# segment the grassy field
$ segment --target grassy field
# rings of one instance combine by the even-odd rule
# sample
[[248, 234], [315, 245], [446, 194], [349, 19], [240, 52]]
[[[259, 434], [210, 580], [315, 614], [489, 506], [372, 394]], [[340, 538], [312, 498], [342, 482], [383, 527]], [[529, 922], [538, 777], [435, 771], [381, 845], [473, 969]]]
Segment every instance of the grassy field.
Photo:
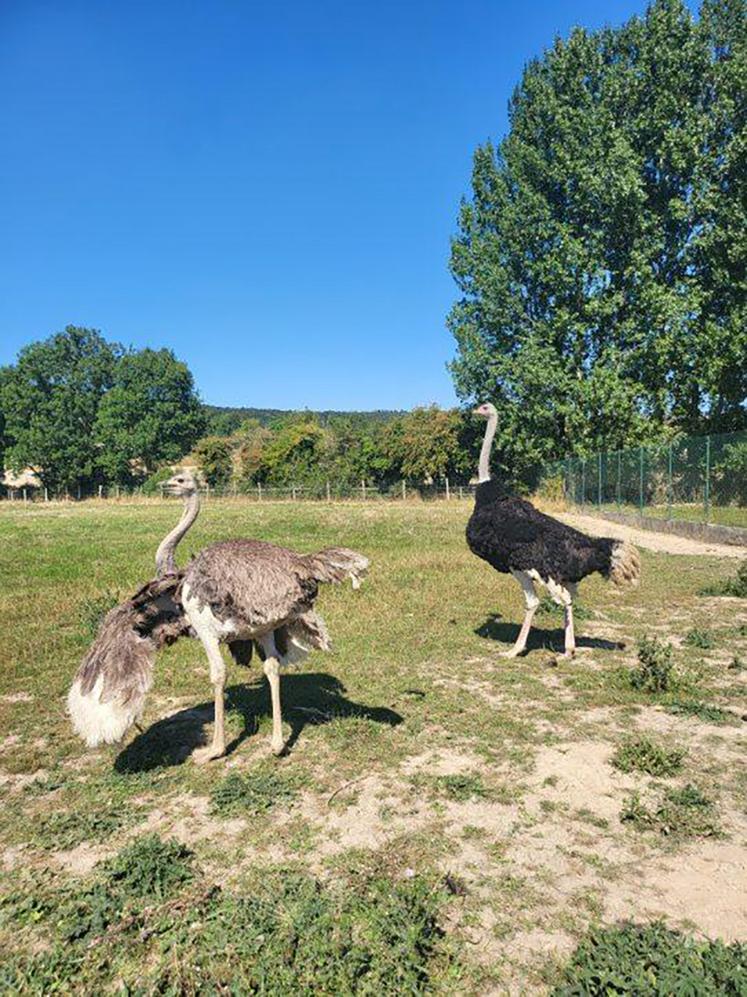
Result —
[[[621, 594], [596, 577], [582, 585], [576, 661], [557, 661], [551, 651], [561, 645], [560, 615], [543, 606], [528, 655], [512, 662], [498, 657], [518, 632], [524, 603], [517, 585], [472, 557], [462, 539], [469, 503], [251, 504], [221, 500], [208, 503], [181, 550], [181, 562], [206, 543], [236, 535], [255, 536], [309, 551], [334, 543], [358, 548], [372, 559], [371, 576], [362, 589], [325, 588], [318, 603], [336, 643], [333, 654], [315, 654], [280, 682], [290, 751], [277, 760], [269, 752], [269, 697], [260, 670], [230, 667], [228, 689], [229, 756], [208, 766], [194, 766], [188, 756], [210, 733], [213, 699], [200, 644], [187, 640], [162, 653], [142, 727], [121, 746], [89, 752], [74, 738], [64, 713], [64, 695], [102, 611], [151, 576], [154, 547], [179, 514], [177, 503], [5, 505], [0, 510], [0, 721], [0, 851], [4, 871], [0, 909], [0, 991], [23, 993], [517, 993], [602, 993], [577, 981], [625, 975], [632, 993], [676, 992], [683, 965], [698, 967], [694, 992], [745, 993], [745, 949], [704, 943], [703, 939], [746, 940], [747, 776], [744, 765], [747, 616], [744, 599], [698, 595], [735, 572], [737, 562], [643, 551], [644, 584]], [[648, 989], [635, 977], [642, 936], [674, 989]], [[645, 636], [672, 643], [671, 654], [659, 645], [639, 662], [636, 642]], [[605, 929], [630, 918], [643, 928]]]

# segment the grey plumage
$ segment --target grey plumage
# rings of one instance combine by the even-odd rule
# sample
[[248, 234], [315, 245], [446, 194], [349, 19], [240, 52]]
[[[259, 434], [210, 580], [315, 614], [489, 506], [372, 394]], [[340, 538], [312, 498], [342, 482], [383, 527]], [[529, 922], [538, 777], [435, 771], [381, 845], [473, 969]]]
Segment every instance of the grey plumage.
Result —
[[[241, 539], [218, 542], [201, 550], [185, 569], [158, 576], [105, 616], [97, 636], [76, 675], [67, 701], [75, 729], [91, 745], [119, 740], [141, 712], [151, 684], [156, 650], [184, 636], [199, 636], [209, 657], [213, 681], [221, 696], [220, 710], [216, 691], [216, 730], [222, 727], [222, 694], [224, 669], [217, 641], [226, 642], [236, 663], [249, 664], [255, 646], [264, 662], [277, 657], [281, 663], [293, 662], [313, 648], [328, 650], [331, 644], [323, 619], [313, 610], [320, 583], [338, 583], [350, 578], [356, 588], [367, 571], [368, 561], [362, 554], [336, 546], [308, 555], [259, 540]], [[199, 506], [195, 481], [183, 472], [169, 483], [187, 498], [183, 520], [158, 548], [157, 567], [163, 573], [165, 565], [175, 568], [174, 548], [194, 520]], [[268, 664], [264, 666], [272, 685], [276, 678]]]

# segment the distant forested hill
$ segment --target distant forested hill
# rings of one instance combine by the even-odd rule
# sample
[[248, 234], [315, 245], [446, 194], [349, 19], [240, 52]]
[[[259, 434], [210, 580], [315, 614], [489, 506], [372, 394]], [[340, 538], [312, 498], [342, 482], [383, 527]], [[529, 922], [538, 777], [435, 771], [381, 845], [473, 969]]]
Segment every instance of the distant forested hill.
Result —
[[341, 419], [349, 420], [356, 423], [385, 422], [404, 414], [402, 410], [344, 411], [326, 410], [322, 411], [269, 409], [245, 407], [231, 407], [203, 405], [208, 424], [208, 433], [221, 436], [228, 436], [235, 432], [243, 422], [249, 419], [257, 419], [261, 425], [266, 426], [295, 414], [300, 413], [313, 416], [323, 427]]

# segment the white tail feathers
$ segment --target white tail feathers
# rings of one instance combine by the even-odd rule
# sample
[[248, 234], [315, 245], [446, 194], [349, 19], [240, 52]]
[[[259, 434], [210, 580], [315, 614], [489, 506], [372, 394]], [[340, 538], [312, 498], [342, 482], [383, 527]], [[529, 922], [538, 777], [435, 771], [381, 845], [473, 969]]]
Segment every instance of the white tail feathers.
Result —
[[148, 637], [144, 637], [135, 630], [136, 612], [129, 601], [116, 607], [104, 619], [94, 642], [79, 668], [68, 695], [67, 706], [74, 728], [89, 747], [119, 741], [141, 713], [152, 681], [156, 644]]
[[119, 742], [139, 716], [144, 706], [145, 696], [135, 698], [125, 704], [113, 700], [108, 702], [102, 701], [101, 697], [104, 681], [100, 674], [93, 688], [87, 693], [83, 693], [80, 680], [77, 676], [70, 689], [67, 700], [67, 707], [75, 730], [89, 747], [96, 747], [105, 743], [109, 744]]
[[640, 557], [637, 548], [627, 541], [619, 541], [613, 544], [610, 561], [611, 566], [609, 576], [615, 585], [619, 586], [628, 585], [635, 587], [639, 584], [641, 571]]

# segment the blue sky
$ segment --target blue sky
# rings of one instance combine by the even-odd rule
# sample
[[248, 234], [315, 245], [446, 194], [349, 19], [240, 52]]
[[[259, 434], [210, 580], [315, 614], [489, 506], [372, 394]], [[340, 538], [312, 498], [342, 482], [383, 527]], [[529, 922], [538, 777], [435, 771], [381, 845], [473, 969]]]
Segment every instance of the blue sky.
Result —
[[203, 399], [214, 404], [323, 408], [406, 408], [427, 402], [455, 403], [446, 363], [454, 353], [444, 320], [456, 292], [446, 266], [460, 197], [468, 192], [472, 151], [489, 137], [499, 141], [507, 126], [507, 102], [526, 62], [575, 25], [618, 24], [645, 7], [636, 0], [538, 0], [532, 4], [483, 0], [252, 2], [248, 0], [168, 0], [140, 2], [5, 0], [0, 4], [0, 217], [0, 364], [12, 361], [20, 347], [72, 323], [100, 328], [107, 337], [136, 347], [168, 345], [190, 365]]

